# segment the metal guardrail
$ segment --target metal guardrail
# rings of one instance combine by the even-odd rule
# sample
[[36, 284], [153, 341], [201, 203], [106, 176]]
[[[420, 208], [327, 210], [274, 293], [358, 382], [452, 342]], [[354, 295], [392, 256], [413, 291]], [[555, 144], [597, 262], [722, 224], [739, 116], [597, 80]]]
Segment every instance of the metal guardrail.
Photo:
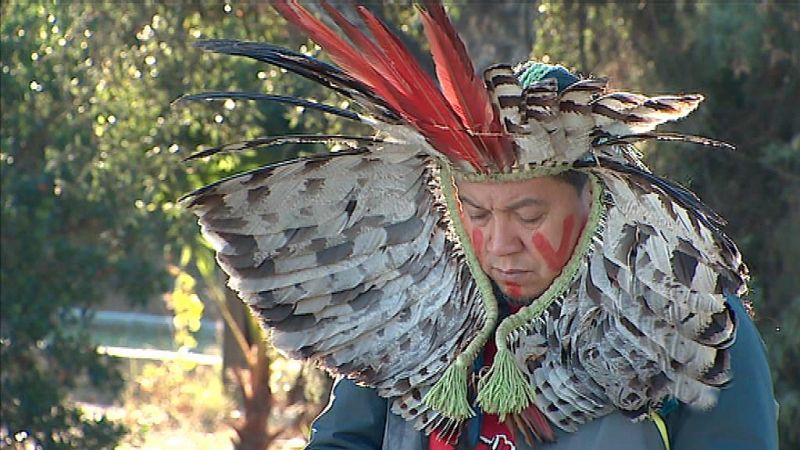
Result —
[[[217, 354], [212, 354], [203, 351], [217, 344], [223, 328], [222, 322], [207, 319], [201, 320], [201, 328], [195, 335], [199, 345], [197, 351], [175, 351], [172, 338], [173, 328], [173, 316], [121, 311], [93, 311], [88, 330], [97, 348], [98, 353], [120, 358], [167, 361], [184, 360], [203, 365], [220, 366], [223, 358]], [[80, 316], [80, 310], [74, 310], [73, 314]]]
[[[169, 315], [161, 315], [135, 312], [113, 311], [100, 310], [93, 312], [94, 317], [93, 322], [114, 325], [130, 325], [161, 326], [172, 327], [172, 321], [173, 317]], [[201, 319], [201, 329], [221, 329], [223, 322], [206, 319]], [[76, 309], [75, 314], [81, 314]]]
[[180, 360], [187, 361], [202, 365], [218, 366], [222, 366], [222, 357], [219, 355], [215, 355], [187, 352], [181, 352], [162, 350], [145, 349], [124, 347], [98, 346], [96, 351], [100, 354], [129, 359], [139, 359], [165, 361], [171, 361]]

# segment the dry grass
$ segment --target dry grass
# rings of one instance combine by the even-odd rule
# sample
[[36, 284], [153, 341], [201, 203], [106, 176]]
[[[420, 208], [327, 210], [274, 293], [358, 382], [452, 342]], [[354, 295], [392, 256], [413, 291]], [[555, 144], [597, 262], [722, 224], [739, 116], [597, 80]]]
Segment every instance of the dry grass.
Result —
[[[129, 429], [129, 433], [118, 446], [118, 450], [144, 449], [149, 450], [185, 449], [198, 450], [234, 450], [232, 439], [237, 435], [231, 426], [241, 415], [234, 400], [234, 394], [226, 390], [219, 367], [213, 366], [202, 366], [182, 361], [167, 362], [148, 362], [133, 370], [120, 406], [104, 406], [93, 403], [80, 403], [87, 415], [94, 416], [105, 414], [110, 419], [123, 424]], [[269, 450], [286, 450], [304, 448], [303, 430], [287, 430], [269, 446]], [[286, 416], [292, 416], [298, 413], [294, 407], [286, 408], [277, 407], [270, 422], [277, 424], [286, 423]]]

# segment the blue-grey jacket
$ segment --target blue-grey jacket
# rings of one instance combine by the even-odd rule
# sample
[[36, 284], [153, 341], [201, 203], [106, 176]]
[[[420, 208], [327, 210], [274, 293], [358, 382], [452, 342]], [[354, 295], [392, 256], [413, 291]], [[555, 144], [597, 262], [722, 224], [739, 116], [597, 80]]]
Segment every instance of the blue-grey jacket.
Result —
[[[730, 303], [738, 319], [739, 325], [736, 341], [731, 348], [733, 382], [720, 393], [717, 405], [709, 411], [698, 411], [681, 405], [664, 417], [671, 450], [777, 450], [777, 409], [763, 343], [754, 325], [747, 315], [738, 299], [729, 299]], [[348, 449], [353, 450], [424, 450], [428, 448], [428, 437], [412, 428], [411, 424], [389, 411], [390, 402], [378, 396], [373, 390], [357, 386], [349, 380], [341, 379], [335, 383], [328, 407], [313, 424], [308, 450]], [[565, 433], [555, 428], [557, 439], [555, 443], [537, 444], [536, 450], [660, 450], [666, 447], [655, 424], [648, 420], [636, 424], [619, 414], [612, 414], [584, 425], [575, 433]], [[522, 438], [516, 440], [517, 450], [530, 450]]]

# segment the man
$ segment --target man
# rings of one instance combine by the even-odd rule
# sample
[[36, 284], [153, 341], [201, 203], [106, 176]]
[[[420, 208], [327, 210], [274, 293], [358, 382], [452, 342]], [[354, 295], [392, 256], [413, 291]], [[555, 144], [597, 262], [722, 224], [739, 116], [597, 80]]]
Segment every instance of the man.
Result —
[[[546, 177], [520, 182], [498, 183], [460, 183], [458, 187], [465, 227], [484, 269], [510, 305], [525, 303], [540, 295], [558, 275], [564, 263], [564, 255], [571, 255], [582, 229], [563, 225], [587, 221], [591, 196], [585, 178], [563, 177]], [[672, 402], [664, 415], [664, 433], [654, 421], [632, 422], [617, 412], [596, 420], [569, 434], [556, 429], [556, 439], [535, 446], [544, 449], [704, 449], [777, 449], [776, 412], [769, 372], [761, 339], [738, 299], [732, 297], [729, 301], [739, 320], [737, 340], [731, 349], [732, 371], [736, 381], [721, 393], [716, 407], [708, 411], [697, 410]], [[429, 448], [526, 449], [528, 444], [506, 427], [499, 426], [496, 417], [473, 419], [471, 439], [465, 432], [458, 446], [448, 446], [435, 438], [426, 438], [406, 422], [394, 418], [387, 408], [387, 402], [370, 389], [360, 387], [345, 379], [339, 379], [334, 388], [330, 405], [314, 424], [308, 449], [418, 449]]]
[[337, 142], [351, 149], [266, 167], [215, 183], [186, 196], [183, 203], [195, 213], [233, 287], [272, 333], [274, 345], [291, 356], [311, 360], [358, 383], [340, 379], [329, 408], [316, 423], [309, 448], [385, 448], [389, 449], [514, 448], [775, 448], [775, 409], [762, 347], [736, 296], [746, 292], [747, 271], [735, 246], [721, 229], [722, 220], [688, 191], [650, 173], [629, 144], [655, 137], [724, 145], [707, 139], [654, 132], [656, 125], [688, 115], [703, 98], [697, 95], [653, 97], [606, 91], [604, 80], [580, 80], [560, 67], [537, 63], [489, 68], [479, 80], [442, 6], [430, 3], [420, 10], [441, 86], [437, 86], [386, 27], [364, 8], [356, 8], [372, 37], [366, 35], [326, 2], [320, 5], [349, 38], [349, 42], [296, 2], [275, 2], [278, 12], [320, 44], [340, 67], [271, 45], [225, 41], [200, 42], [205, 49], [255, 58], [312, 79], [356, 101], [364, 108], [361, 113], [299, 99], [248, 93], [213, 93], [189, 98], [247, 98], [286, 102], [361, 122], [378, 130], [378, 136], [282, 136], [256, 139], [201, 152], [198, 156], [277, 143]]

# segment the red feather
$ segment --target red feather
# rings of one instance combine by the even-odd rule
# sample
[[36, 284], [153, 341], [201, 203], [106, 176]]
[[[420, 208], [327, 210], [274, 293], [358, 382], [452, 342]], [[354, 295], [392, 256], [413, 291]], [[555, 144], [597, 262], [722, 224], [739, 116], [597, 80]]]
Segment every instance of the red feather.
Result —
[[290, 22], [298, 26], [313, 40], [325, 49], [331, 55], [332, 59], [346, 71], [371, 87], [382, 97], [389, 101], [392, 96], [387, 91], [389, 87], [383, 83], [384, 79], [378, 75], [370, 64], [365, 64], [364, 58], [347, 42], [340, 37], [331, 29], [293, 1], [281, 0], [275, 0], [272, 5]]
[[428, 10], [420, 9], [425, 31], [431, 46], [431, 51], [435, 64], [436, 73], [441, 85], [443, 92], [465, 124], [471, 124], [477, 126], [487, 125], [492, 118], [492, 114], [487, 93], [475, 76], [473, 65], [466, 52], [463, 42], [458, 38], [441, 5], [426, 3]]
[[431, 46], [431, 53], [435, 64], [437, 76], [445, 96], [461, 119], [465, 129], [474, 132], [475, 136], [491, 154], [494, 161], [501, 169], [510, 166], [514, 161], [510, 137], [505, 136], [497, 114], [495, 113], [483, 80], [476, 76], [474, 67], [463, 43], [448, 17], [443, 6], [437, 2], [425, 0], [426, 9], [420, 11], [425, 31]]
[[[371, 32], [372, 40], [324, 0], [322, 6], [350, 40], [345, 40], [294, 0], [274, 0], [274, 7], [290, 22], [298, 26], [312, 39], [328, 52], [332, 60], [350, 75], [366, 84], [394, 110], [425, 137], [436, 150], [453, 160], [466, 162], [482, 173], [492, 166], [500, 168], [508, 167], [514, 161], [510, 137], [505, 134], [483, 84], [475, 75], [464, 47], [440, 5], [431, 15], [423, 14], [426, 31], [431, 39], [434, 59], [443, 89], [439, 89], [400, 40], [389, 31], [386, 26], [363, 6], [357, 8], [358, 13]], [[446, 57], [448, 52], [459, 55], [455, 59]]]
[[551, 442], [555, 441], [555, 434], [552, 429], [548, 420], [538, 408], [534, 405], [529, 405], [522, 413], [522, 415], [529, 425], [531, 426], [532, 430], [539, 439], [546, 442]]
[[398, 74], [392, 65], [387, 63], [385, 54], [363, 33], [351, 23], [338, 11], [327, 2], [322, 0], [321, 5], [335, 22], [345, 33], [348, 37], [360, 50], [366, 54], [367, 60], [371, 62], [373, 68], [386, 80], [393, 80], [401, 82], [392, 86], [398, 90], [397, 94], [407, 96], [411, 89]]
[[[408, 49], [387, 29], [385, 25], [361, 5], [357, 10], [377, 41], [387, 53], [392, 64], [396, 64], [415, 88], [410, 94], [408, 98], [417, 108], [422, 107], [426, 110], [420, 114], [413, 114], [408, 118], [426, 136], [443, 145], [449, 146], [460, 154], [479, 170], [487, 166], [486, 157], [464, 132], [463, 127], [451, 105], [436, 86], [431, 78], [422, 68]], [[430, 101], [430, 109], [424, 107]]]

